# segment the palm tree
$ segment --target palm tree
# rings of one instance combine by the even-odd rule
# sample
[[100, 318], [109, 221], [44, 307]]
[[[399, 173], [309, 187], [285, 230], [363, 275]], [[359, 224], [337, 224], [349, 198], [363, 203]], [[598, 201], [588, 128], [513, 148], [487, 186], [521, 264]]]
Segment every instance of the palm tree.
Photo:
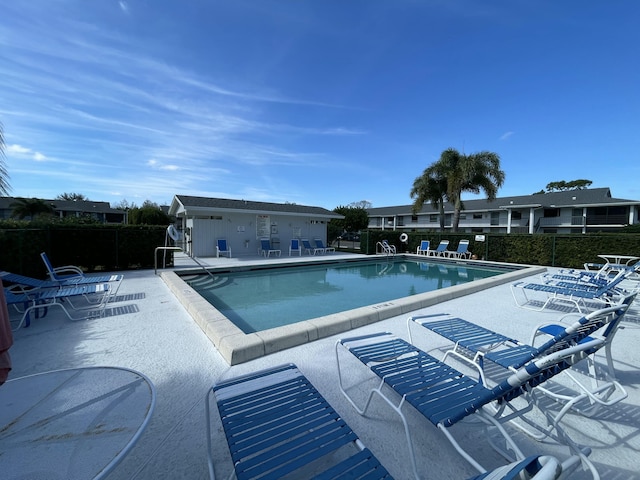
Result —
[[[454, 205], [454, 213], [452, 221], [452, 231], [457, 232], [463, 204], [461, 196], [463, 192], [479, 193], [484, 190], [489, 201], [495, 200], [499, 187], [504, 183], [505, 173], [500, 168], [500, 159], [498, 154], [486, 151], [468, 155], [462, 154], [455, 149], [450, 148], [442, 152], [440, 159], [424, 171], [432, 171], [437, 173], [436, 179], [446, 178], [446, 195], [440, 198], [445, 198]], [[433, 198], [426, 197], [432, 202]]]
[[5, 142], [4, 137], [3, 126], [0, 122], [0, 194], [4, 196], [8, 196], [10, 188], [8, 181], [9, 177], [5, 162]]
[[411, 198], [415, 198], [412, 209], [414, 214], [417, 214], [422, 208], [425, 203], [429, 203], [439, 210], [440, 231], [445, 231], [445, 214], [444, 207], [447, 197], [447, 181], [444, 172], [440, 171], [440, 165], [436, 163], [424, 170], [423, 174], [415, 179], [412, 189], [410, 193]]
[[10, 204], [12, 211], [12, 217], [23, 219], [28, 217], [32, 220], [39, 215], [50, 215], [54, 213], [53, 207], [41, 199], [33, 198], [29, 199], [25, 198], [19, 198]]

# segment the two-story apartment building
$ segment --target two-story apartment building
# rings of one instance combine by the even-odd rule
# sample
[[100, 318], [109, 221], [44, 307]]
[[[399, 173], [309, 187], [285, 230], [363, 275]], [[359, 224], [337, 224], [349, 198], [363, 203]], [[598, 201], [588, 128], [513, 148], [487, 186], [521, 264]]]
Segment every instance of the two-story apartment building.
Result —
[[[502, 197], [490, 202], [485, 199], [464, 201], [464, 207], [460, 217], [458, 231], [468, 233], [582, 233], [615, 231], [627, 225], [640, 223], [639, 217], [640, 201], [612, 198], [609, 187], [558, 192], [542, 193], [524, 196]], [[425, 204], [421, 210], [414, 214], [410, 205], [373, 208], [369, 209], [369, 229], [417, 231], [434, 231], [440, 228], [439, 211], [430, 204]], [[445, 229], [451, 229], [454, 209], [452, 204], [446, 203], [445, 208]]]

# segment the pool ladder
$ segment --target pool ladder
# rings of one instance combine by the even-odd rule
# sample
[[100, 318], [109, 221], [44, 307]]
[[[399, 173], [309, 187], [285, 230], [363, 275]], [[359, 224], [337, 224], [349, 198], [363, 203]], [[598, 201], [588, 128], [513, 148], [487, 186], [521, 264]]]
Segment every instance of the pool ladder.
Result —
[[396, 254], [396, 248], [394, 245], [390, 245], [387, 240], [384, 240], [376, 243], [376, 254], [384, 254], [388, 256], [395, 256]]

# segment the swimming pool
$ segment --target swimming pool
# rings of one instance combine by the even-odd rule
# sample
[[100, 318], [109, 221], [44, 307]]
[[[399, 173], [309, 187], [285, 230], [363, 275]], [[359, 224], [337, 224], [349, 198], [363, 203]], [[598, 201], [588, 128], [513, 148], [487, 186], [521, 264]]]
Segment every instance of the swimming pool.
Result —
[[[202, 273], [202, 269], [184, 268], [179, 272], [167, 270], [160, 273], [165, 283], [229, 365], [234, 365], [252, 360], [270, 354], [374, 323], [386, 319], [399, 316], [462, 296], [543, 272], [545, 268], [539, 267], [479, 261], [462, 261], [444, 260], [437, 263], [448, 266], [458, 263], [467, 266], [467, 276], [472, 266], [494, 268], [505, 273], [460, 284], [453, 277], [443, 280], [441, 289], [405, 296], [391, 300], [379, 300], [371, 304], [251, 333], [245, 333], [224, 314], [213, 305], [183, 279], [196, 274]], [[320, 264], [327, 266], [332, 263], [359, 262], [364, 259], [380, 266], [387, 265], [383, 258], [341, 253], [330, 257], [313, 257], [248, 260], [231, 259], [226, 267], [208, 269], [217, 283], [229, 282], [223, 278], [232, 273], [239, 273], [251, 270], [262, 270], [272, 275], [295, 264], [306, 265]], [[395, 257], [423, 263], [425, 257], [409, 254]], [[269, 317], [277, 315], [278, 310], [272, 307]], [[459, 270], [459, 275], [464, 277], [464, 270]], [[304, 307], [297, 309], [299, 314], [304, 311]], [[393, 275], [396, 265], [389, 273]], [[214, 263], [222, 263], [216, 258]]]
[[205, 273], [183, 277], [186, 282], [245, 333], [252, 333], [295, 323], [344, 311], [432, 291], [505, 273], [503, 268], [476, 266], [462, 264], [403, 260], [366, 261], [299, 266], [291, 266], [277, 269], [216, 273], [212, 275]]

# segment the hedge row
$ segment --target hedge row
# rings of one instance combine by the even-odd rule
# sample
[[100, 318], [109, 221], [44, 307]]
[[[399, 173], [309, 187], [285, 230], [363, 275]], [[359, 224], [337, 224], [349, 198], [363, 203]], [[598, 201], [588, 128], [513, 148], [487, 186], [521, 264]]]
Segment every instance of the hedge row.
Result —
[[71, 226], [54, 225], [37, 228], [0, 228], [0, 269], [38, 278], [44, 278], [46, 271], [39, 254], [45, 251], [55, 266], [70, 265], [77, 265], [87, 272], [100, 271], [112, 271], [154, 267], [154, 252], [156, 247], [164, 245], [166, 228], [162, 226], [100, 225], [77, 225]]
[[385, 239], [396, 247], [397, 251], [415, 253], [422, 240], [429, 240], [431, 249], [435, 249], [442, 238], [450, 241], [449, 250], [455, 250], [460, 239], [470, 240], [469, 249], [477, 258], [492, 261], [571, 268], [584, 268], [584, 262], [601, 263], [602, 259], [597, 256], [601, 254], [615, 254], [640, 256], [640, 234], [634, 234], [543, 234], [530, 235], [522, 234], [483, 234], [484, 241], [477, 240], [475, 234], [467, 234], [413, 233], [407, 232], [408, 240], [406, 244], [399, 240], [403, 231], [365, 231], [361, 236], [360, 248], [363, 253], [373, 254], [376, 250], [376, 243]]

